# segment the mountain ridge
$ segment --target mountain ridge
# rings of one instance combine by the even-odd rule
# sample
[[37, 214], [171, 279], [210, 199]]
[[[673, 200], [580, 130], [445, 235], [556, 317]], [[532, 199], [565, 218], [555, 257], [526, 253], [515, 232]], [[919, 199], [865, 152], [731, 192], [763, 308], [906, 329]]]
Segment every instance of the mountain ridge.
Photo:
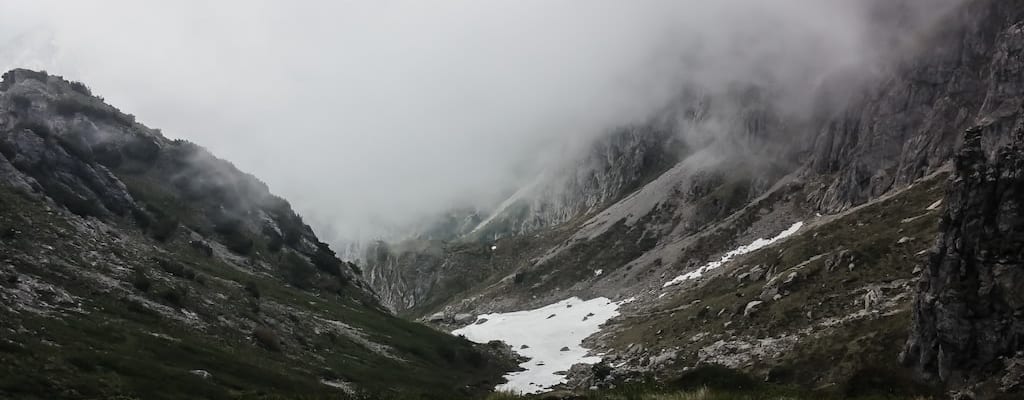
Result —
[[51, 398], [132, 396], [146, 398], [231, 398], [276, 395], [331, 397], [370, 396], [454, 398], [471, 397], [489, 390], [511, 366], [499, 346], [481, 346], [398, 318], [387, 312], [354, 264], [341, 261], [326, 243], [322, 243], [285, 200], [271, 194], [265, 184], [190, 142], [168, 139], [94, 96], [85, 85], [41, 72], [12, 69], [0, 83], [0, 255], [0, 315], [4, 321], [1, 350], [0, 397]]
[[[815, 386], [842, 385], [849, 379], [879, 379], [888, 374], [894, 386], [913, 388], [916, 374], [930, 371], [936, 339], [921, 339], [933, 349], [922, 353], [923, 370], [898, 369], [896, 357], [910, 333], [911, 315], [923, 319], [929, 312], [914, 308], [915, 284], [933, 238], [939, 234], [938, 219], [941, 207], [957, 199], [943, 200], [942, 188], [966, 132], [983, 125], [984, 134], [975, 139], [982, 152], [992, 154], [1012, 141], [1024, 94], [1020, 83], [1022, 6], [1011, 2], [983, 0], [965, 2], [900, 48], [900, 61], [840, 101], [828, 98], [828, 91], [852, 90], [841, 82], [823, 86], [823, 96], [812, 113], [795, 119], [772, 105], [771, 91], [754, 88], [739, 99], [681, 97], [677, 138], [709, 115], [705, 104], [731, 105], [719, 109], [732, 124], [726, 142], [749, 152], [727, 157], [713, 146], [686, 148], [677, 164], [599, 210], [579, 213], [558, 225], [484, 242], [456, 241], [435, 248], [430, 255], [409, 251], [368, 262], [368, 270], [384, 270], [408, 283], [406, 313], [453, 329], [467, 323], [461, 316], [532, 309], [570, 298], [638, 299], [624, 307], [623, 318], [614, 318], [588, 343], [615, 365], [607, 382], [586, 368], [572, 371], [568, 384], [577, 390], [652, 375], [669, 376], [737, 352], [750, 356], [731, 366], [776, 382]], [[733, 249], [761, 238], [770, 238], [797, 222], [805, 223], [801, 230], [783, 242], [739, 258], [704, 277], [670, 290], [662, 287], [674, 277], [694, 271]], [[986, 398], [999, 395], [986, 384], [1000, 376], [977, 373], [972, 380], [950, 380], [941, 375], [925, 374], [951, 389], [974, 390]], [[832, 288], [841, 297], [818, 304], [795, 304], [787, 298], [803, 299], [814, 291], [804, 283], [783, 282], [791, 273], [793, 280]], [[778, 354], [778, 342], [820, 339], [824, 345], [795, 359]], [[874, 239], [832, 233], [837, 241], [827, 245], [814, 236], [843, 229], [866, 232]], [[874, 350], [863, 356], [842, 347], [842, 340], [853, 340]], [[696, 321], [736, 327], [709, 327], [707, 336], [684, 325]], [[843, 360], [828, 366], [809, 361], [837, 353]], [[999, 339], [1001, 356], [1010, 356], [1013, 339]], [[668, 339], [666, 335], [693, 334], [690, 342]], [[794, 375], [810, 365], [807, 380]], [[662, 315], [647, 321], [629, 315]], [[984, 340], [958, 332], [966, 340]], [[844, 332], [827, 324], [846, 326]], [[1002, 219], [1013, 227], [1013, 217]]]

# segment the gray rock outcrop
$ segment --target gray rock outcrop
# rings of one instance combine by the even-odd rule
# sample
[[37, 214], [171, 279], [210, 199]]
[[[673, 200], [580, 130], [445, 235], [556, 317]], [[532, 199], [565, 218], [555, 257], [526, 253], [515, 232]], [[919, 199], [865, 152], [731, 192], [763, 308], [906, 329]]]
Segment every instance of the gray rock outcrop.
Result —
[[[1000, 375], [1010, 369], [1006, 361], [1024, 350], [1024, 124], [1024, 119], [1018, 119], [1015, 136], [1010, 143], [993, 153], [984, 151], [982, 143], [993, 131], [988, 127], [976, 127], [967, 131], [946, 199], [949, 207], [942, 219], [937, 248], [924, 269], [913, 310], [914, 318], [912, 333], [902, 356], [903, 360], [928, 377], [936, 378], [953, 387], [972, 385]], [[1011, 383], [1002, 386], [1015, 389], [1020, 385]]]

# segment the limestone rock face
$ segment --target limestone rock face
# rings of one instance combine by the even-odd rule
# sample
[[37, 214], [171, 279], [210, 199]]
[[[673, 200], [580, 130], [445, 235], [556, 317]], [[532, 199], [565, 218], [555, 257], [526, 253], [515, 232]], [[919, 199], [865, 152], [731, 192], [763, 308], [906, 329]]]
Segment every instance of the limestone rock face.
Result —
[[[915, 366], [921, 373], [956, 386], [970, 385], [1009, 370], [1009, 359], [1024, 351], [1024, 124], [1024, 119], [1017, 119], [1014, 136], [1009, 143], [992, 152], [985, 151], [982, 143], [993, 131], [991, 126], [971, 128], [965, 135], [964, 144], [956, 159], [956, 171], [951, 180], [946, 200], [948, 207], [942, 221], [936, 250], [929, 260], [919, 283], [919, 293], [913, 307], [914, 323], [903, 357], [904, 361]], [[1020, 383], [1010, 383], [1006, 388], [1018, 388]]]
[[[66, 206], [73, 212], [80, 215], [106, 216], [110, 214], [123, 215], [134, 206], [134, 201], [123, 184], [103, 165], [86, 163], [79, 158], [69, 153], [58, 141], [47, 138], [30, 129], [17, 129], [0, 137], [0, 162], [9, 168], [0, 167], [8, 172], [4, 174], [25, 188], [42, 192]], [[23, 171], [23, 176], [15, 177], [16, 171]]]
[[[1019, 108], [1024, 83], [1020, 80], [1020, 50], [1023, 43], [1020, 22], [1024, 9], [1018, 2], [994, 1], [977, 1], [966, 5], [931, 34], [920, 53], [911, 55], [897, 73], [847, 106], [839, 108], [810, 140], [807, 176], [828, 175], [833, 177], [813, 200], [819, 209], [830, 212], [845, 209], [875, 198], [895, 188], [903, 187], [942, 166], [953, 156], [962, 132], [974, 124], [979, 115], [997, 118]], [[1001, 137], [1007, 137], [1006, 126], [992, 129], [1003, 129]]]
[[581, 156], [568, 164], [544, 173], [509, 197], [468, 233], [474, 237], [490, 240], [513, 235], [530, 233], [566, 222], [573, 218], [600, 210], [635, 190], [672, 166], [678, 159], [681, 145], [670, 127], [658, 122], [652, 122], [644, 125], [621, 129], [594, 144]]

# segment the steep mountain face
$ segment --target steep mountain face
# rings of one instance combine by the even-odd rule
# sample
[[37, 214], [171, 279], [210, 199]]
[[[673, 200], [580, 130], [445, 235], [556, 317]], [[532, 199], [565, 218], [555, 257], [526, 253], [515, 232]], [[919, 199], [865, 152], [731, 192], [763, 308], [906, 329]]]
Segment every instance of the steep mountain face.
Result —
[[[503, 238], [515, 237], [509, 244], [522, 241], [541, 242], [529, 239], [529, 235], [541, 232], [546, 240], [551, 240], [548, 229], [600, 210], [638, 188], [669, 168], [686, 149], [672, 133], [671, 121], [660, 120], [614, 133], [596, 143], [578, 159], [559, 169], [546, 172], [510, 196], [485, 218], [479, 218], [479, 212], [453, 213], [442, 219], [440, 225], [456, 229], [441, 229], [454, 235], [434, 234], [438, 229], [428, 229], [420, 237], [392, 244], [378, 242], [369, 246], [363, 258], [368, 281], [380, 294], [384, 304], [401, 313], [413, 313], [430, 308], [453, 293], [470, 288], [498, 272], [512, 268], [508, 258], [491, 248], [493, 241]], [[519, 249], [538, 247], [519, 243], [513, 247]]]
[[496, 351], [394, 317], [386, 311], [355, 265], [339, 260], [329, 246], [320, 241], [284, 199], [272, 195], [264, 184], [190, 142], [168, 139], [93, 96], [86, 86], [41, 72], [15, 70], [4, 74], [0, 87], [0, 277], [0, 361], [0, 397], [33, 398], [81, 397], [232, 398], [263, 393], [346, 396], [357, 392], [427, 394], [441, 398], [458, 398], [491, 388], [509, 365], [488, 354]]
[[651, 180], [677, 162], [683, 146], [674, 136], [670, 122], [658, 121], [616, 132], [596, 142], [582, 157], [554, 171], [547, 171], [509, 197], [467, 234], [481, 240], [494, 240], [506, 236], [526, 234], [563, 223], [582, 215], [586, 215], [600, 210]]
[[[721, 364], [774, 381], [841, 390], [844, 395], [862, 394], [886, 385], [917, 390], [908, 371], [898, 368], [895, 357], [908, 337], [911, 319], [919, 320], [909, 352], [922, 369], [944, 377], [990, 376], [992, 361], [1020, 350], [1013, 294], [1021, 282], [1013, 272], [1016, 228], [1013, 158], [1009, 155], [1024, 95], [1020, 84], [1024, 6], [1015, 1], [967, 0], [922, 31], [908, 34], [892, 52], [902, 60], [854, 84], [842, 78], [824, 83], [811, 113], [795, 115], [779, 105], [772, 88], [742, 87], [684, 96], [674, 105], [672, 135], [684, 144], [678, 162], [637, 188], [594, 208], [573, 208], [553, 226], [532, 225], [525, 235], [504, 236], [480, 244], [479, 238], [420, 246], [394, 246], [369, 262], [373, 285], [397, 299], [407, 314], [457, 326], [472, 320], [468, 315], [528, 309], [553, 304], [568, 297], [631, 299], [588, 344], [607, 359], [611, 372], [598, 379], [588, 367], [573, 372], [571, 381], [582, 388], [654, 374], [664, 378], [699, 365]], [[985, 131], [976, 154], [988, 154], [989, 179], [971, 181], [960, 167], [950, 199], [942, 201], [942, 186], [965, 129], [980, 126]], [[955, 223], [943, 222], [939, 261], [932, 260], [923, 285], [927, 293], [913, 307], [915, 270], [930, 249], [944, 205], [961, 208]], [[764, 247], [755, 246], [787, 229], [796, 226], [796, 234]], [[710, 126], [723, 126], [712, 141], [700, 136]], [[894, 12], [886, 23], [899, 25], [905, 16]], [[974, 245], [969, 264], [960, 247]], [[796, 343], [820, 343], [800, 351]]]
[[[829, 116], [812, 138], [806, 174], [808, 178], [827, 175], [828, 179], [811, 199], [815, 207], [825, 211], [837, 211], [873, 199], [895, 188], [902, 187], [948, 163], [955, 151], [961, 132], [986, 118], [998, 120], [1015, 111], [1022, 95], [1019, 79], [1021, 41], [1016, 23], [1020, 21], [1024, 9], [1015, 2], [969, 1], [939, 23], [908, 50], [908, 56], [897, 72], [880, 82], [875, 89], [864, 92], [856, 101]], [[1008, 126], [1003, 126], [994, 136], [1009, 138]]]
[[1024, 381], [1024, 341], [1024, 321], [1021, 317], [1024, 309], [1024, 223], [1024, 158], [1024, 120], [1017, 113], [1014, 140], [992, 153], [982, 147], [984, 139], [993, 139], [994, 132], [987, 127], [977, 127], [968, 131], [956, 162], [956, 169], [946, 198], [947, 210], [943, 218], [936, 250], [927, 263], [920, 281], [920, 292], [914, 304], [914, 326], [903, 358], [922, 372], [958, 387], [975, 386], [974, 391], [991, 392], [995, 387], [1005, 392], [1019, 390]]

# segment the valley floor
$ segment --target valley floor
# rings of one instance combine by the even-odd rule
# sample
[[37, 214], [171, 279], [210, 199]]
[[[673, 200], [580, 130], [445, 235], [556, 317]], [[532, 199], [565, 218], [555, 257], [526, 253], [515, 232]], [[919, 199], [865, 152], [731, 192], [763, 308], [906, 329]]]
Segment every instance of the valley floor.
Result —
[[848, 399], [871, 400], [923, 400], [940, 399], [944, 397], [936, 393], [917, 395], [882, 394], [848, 395], [833, 390], [825, 389], [813, 390], [767, 383], [745, 374], [722, 367], [710, 366], [695, 369], [670, 382], [656, 383], [651, 382], [629, 384], [614, 388], [573, 392], [554, 392], [543, 394], [526, 395], [500, 392], [491, 395], [485, 400], [831, 400]]

